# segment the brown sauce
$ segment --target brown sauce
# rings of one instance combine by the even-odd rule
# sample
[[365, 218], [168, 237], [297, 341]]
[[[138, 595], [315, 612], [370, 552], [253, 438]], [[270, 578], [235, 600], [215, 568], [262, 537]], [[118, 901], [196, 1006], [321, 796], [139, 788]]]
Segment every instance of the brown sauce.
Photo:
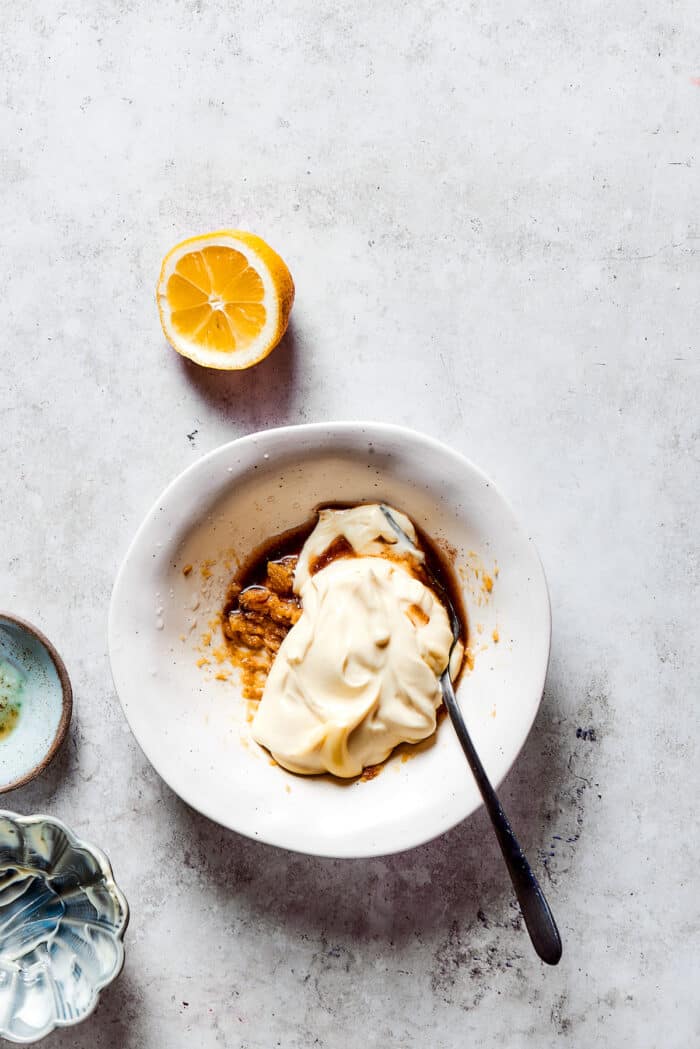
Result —
[[352, 546], [344, 536], [340, 536], [335, 539], [321, 555], [311, 560], [309, 566], [309, 570], [312, 576], [324, 568], [334, 560], [345, 557], [352, 557], [356, 556]]
[[239, 569], [234, 578], [231, 589], [238, 587], [238, 591], [262, 582], [267, 574], [267, 566], [269, 561], [278, 561], [288, 556], [298, 556], [306, 540], [313, 530], [317, 522], [315, 514], [314, 517], [305, 523], [272, 537], [254, 549]]
[[[431, 574], [444, 589], [457, 615], [460, 626], [460, 639], [466, 651], [469, 637], [468, 622], [460, 585], [455, 568], [452, 563], [456, 553], [452, 548], [449, 554], [442, 550], [439, 544], [413, 523], [417, 534], [418, 542], [425, 554], [426, 562]], [[462, 666], [455, 682], [459, 680], [466, 661], [462, 660]], [[424, 576], [423, 581], [430, 589], [431, 584], [429, 579]]]

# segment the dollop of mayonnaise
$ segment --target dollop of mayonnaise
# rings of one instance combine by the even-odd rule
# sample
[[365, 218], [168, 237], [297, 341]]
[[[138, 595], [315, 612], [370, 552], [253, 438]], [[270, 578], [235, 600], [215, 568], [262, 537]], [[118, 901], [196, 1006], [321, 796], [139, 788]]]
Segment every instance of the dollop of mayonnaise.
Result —
[[[251, 728], [256, 741], [266, 747], [280, 764], [294, 772], [309, 774], [329, 772], [341, 777], [358, 776], [366, 766], [382, 762], [399, 743], [425, 740], [436, 728], [436, 712], [442, 701], [439, 679], [450, 658], [452, 635], [446, 610], [431, 590], [411, 573], [411, 561], [422, 562], [422, 552], [400, 543], [378, 506], [362, 506], [344, 511], [321, 511], [318, 523], [302, 550], [295, 574], [295, 591], [302, 597], [302, 615], [284, 639], [270, 672]], [[340, 557], [311, 575], [313, 564], [340, 536], [349, 542], [353, 556]], [[405, 515], [391, 511], [411, 540], [416, 536], [413, 526]]]
[[[378, 504], [356, 506], [346, 510], [321, 510], [315, 527], [302, 549], [295, 573], [294, 589], [297, 594], [301, 594], [312, 573], [313, 563], [324, 555], [337, 539], [344, 539], [350, 546], [354, 554], [362, 557], [377, 556], [404, 556], [422, 565], [425, 555], [418, 547], [402, 542], [388, 521]], [[388, 508], [398, 524], [414, 545], [418, 542], [414, 525], [406, 515], [392, 508]]]

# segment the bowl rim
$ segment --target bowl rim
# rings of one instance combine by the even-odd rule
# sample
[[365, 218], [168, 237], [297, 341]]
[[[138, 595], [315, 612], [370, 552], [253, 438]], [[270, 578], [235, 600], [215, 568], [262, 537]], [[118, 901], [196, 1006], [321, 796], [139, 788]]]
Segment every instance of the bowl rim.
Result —
[[0, 807], [0, 819], [6, 817], [23, 826], [30, 826], [36, 824], [51, 824], [63, 831], [74, 849], [86, 851], [96, 859], [111, 893], [115, 896], [122, 910], [123, 920], [113, 935], [119, 946], [119, 954], [116, 965], [112, 973], [104, 979], [96, 982], [92, 989], [91, 999], [85, 1012], [78, 1018], [53, 1021], [35, 1034], [26, 1038], [11, 1037], [0, 1027], [0, 1036], [15, 1044], [34, 1044], [51, 1034], [54, 1030], [77, 1025], [90, 1017], [96, 1008], [102, 991], [117, 979], [123, 969], [125, 962], [124, 938], [130, 921], [130, 909], [126, 897], [116, 882], [110, 860], [102, 849], [76, 835], [66, 823], [57, 817], [43, 813], [23, 815]]
[[264, 834], [253, 833], [225, 822], [180, 787], [176, 788], [161, 772], [157, 760], [146, 750], [134, 731], [118, 686], [113, 646], [116, 601], [133, 554], [157, 513], [172, 491], [191, 474], [198, 471], [234, 446], [253, 446], [263, 438], [325, 434], [331, 436], [356, 435], [368, 430], [383, 436], [420, 441], [437, 453], [458, 461], [475, 475], [497, 495], [513, 521], [526, 538], [539, 570], [539, 582], [543, 589], [544, 601], [542, 628], [546, 636], [546, 654], [538, 687], [538, 700], [533, 706], [529, 723], [516, 750], [501, 774], [491, 780], [496, 791], [511, 772], [529, 737], [541, 707], [551, 655], [552, 628], [551, 597], [543, 563], [536, 546], [500, 485], [463, 453], [440, 439], [419, 430], [399, 424], [371, 419], [320, 421], [268, 427], [225, 441], [205, 453], [174, 476], [151, 503], [127, 546], [114, 579], [107, 617], [108, 655], [114, 688], [126, 721], [142, 754], [171, 790], [186, 804], [213, 822], [262, 844], [295, 853], [334, 859], [360, 859], [383, 856], [410, 850], [440, 837], [471, 817], [484, 806], [481, 800], [468, 812], [457, 819], [450, 819], [430, 834], [412, 843], [383, 850], [354, 848], [347, 852], [318, 848], [311, 849], [286, 842], [282, 844]]
[[73, 702], [72, 685], [64, 661], [53, 644], [42, 631], [25, 619], [0, 609], [0, 620], [6, 620], [33, 636], [47, 651], [57, 672], [62, 691], [62, 710], [58, 726], [52, 742], [42, 759], [32, 768], [9, 784], [0, 785], [0, 794], [6, 793], [27, 784], [43, 773], [53, 760], [65, 740], [72, 716]]

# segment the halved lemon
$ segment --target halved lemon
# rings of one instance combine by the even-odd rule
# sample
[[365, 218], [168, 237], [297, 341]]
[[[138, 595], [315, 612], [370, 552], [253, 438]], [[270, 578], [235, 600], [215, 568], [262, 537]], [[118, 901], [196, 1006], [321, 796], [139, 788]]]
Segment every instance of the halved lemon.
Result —
[[157, 288], [157, 300], [163, 332], [175, 351], [202, 366], [226, 370], [244, 369], [264, 359], [280, 341], [287, 327], [294, 296], [294, 284], [286, 264], [266, 242], [256, 235], [241, 230], [224, 230], [187, 239], [174, 247], [164, 258]]

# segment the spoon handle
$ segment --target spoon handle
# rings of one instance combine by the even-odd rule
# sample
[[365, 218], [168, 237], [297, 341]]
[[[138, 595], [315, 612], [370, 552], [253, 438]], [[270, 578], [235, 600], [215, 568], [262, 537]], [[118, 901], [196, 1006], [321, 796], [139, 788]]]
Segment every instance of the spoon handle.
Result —
[[472, 741], [456, 699], [452, 682], [448, 670], [442, 675], [441, 682], [445, 703], [461, 745], [480, 791], [484, 804], [492, 822], [530, 938], [539, 957], [549, 965], [556, 965], [562, 956], [562, 944], [555, 920], [540, 886], [516, 838], [496, 793], [491, 784]]

